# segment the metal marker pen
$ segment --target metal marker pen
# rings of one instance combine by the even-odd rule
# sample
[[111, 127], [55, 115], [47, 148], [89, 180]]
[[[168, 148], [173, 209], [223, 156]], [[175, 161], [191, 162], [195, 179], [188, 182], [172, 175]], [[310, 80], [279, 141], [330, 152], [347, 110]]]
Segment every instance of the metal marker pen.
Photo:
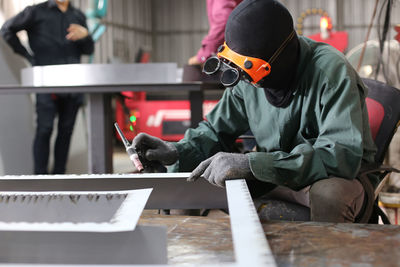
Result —
[[114, 125], [117, 130], [117, 131], [120, 136], [128, 154], [135, 167], [136, 167], [139, 172], [142, 172], [144, 169], [143, 165], [139, 159], [139, 157], [135, 149], [133, 148], [124, 135], [117, 123], [114, 124]]

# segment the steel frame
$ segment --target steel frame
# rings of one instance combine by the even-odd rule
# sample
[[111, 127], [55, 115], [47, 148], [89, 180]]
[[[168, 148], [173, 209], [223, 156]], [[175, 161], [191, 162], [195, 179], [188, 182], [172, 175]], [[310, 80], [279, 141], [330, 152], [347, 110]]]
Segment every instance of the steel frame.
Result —
[[154, 187], [146, 207], [151, 209], [182, 208], [186, 209], [197, 208], [224, 208], [229, 207], [231, 226], [236, 262], [222, 265], [231, 266], [276, 266], [274, 258], [270, 249], [257, 214], [246, 183], [244, 179], [226, 181], [226, 190], [211, 185], [203, 179], [193, 182], [185, 182], [190, 173], [161, 173], [156, 174], [127, 174], [93, 175], [54, 175], [32, 176], [4, 176], [0, 178], [0, 188], [4, 191], [84, 191], [92, 190], [101, 191], [125, 190]]

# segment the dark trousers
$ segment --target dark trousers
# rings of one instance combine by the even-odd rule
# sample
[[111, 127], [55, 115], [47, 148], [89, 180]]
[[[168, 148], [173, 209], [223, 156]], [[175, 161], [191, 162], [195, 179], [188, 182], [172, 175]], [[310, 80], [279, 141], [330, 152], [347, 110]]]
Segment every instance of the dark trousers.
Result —
[[364, 203], [365, 191], [361, 183], [356, 179], [351, 180], [335, 177], [329, 177], [331, 178], [321, 180], [316, 182], [311, 186], [309, 195], [310, 199], [310, 212], [312, 221], [328, 222], [351, 223], [355, 222], [357, 217], [362, 209]]
[[[299, 207], [292, 208], [287, 205], [276, 206], [276, 211], [283, 214], [298, 213], [297, 217], [306, 218], [303, 213], [307, 211], [310, 215], [311, 221], [345, 223], [352, 223], [357, 221], [357, 218], [362, 210], [364, 203], [365, 191], [361, 183], [356, 179], [351, 180], [337, 177], [330, 177], [330, 178], [319, 180], [310, 186], [299, 191], [295, 191], [283, 186], [279, 186], [257, 199], [255, 204], [258, 206], [259, 214], [261, 218], [267, 214], [271, 214], [271, 208], [263, 205], [269, 200], [277, 200], [289, 203], [298, 204]], [[308, 210], [303, 207], [308, 207]], [[296, 211], [291, 209], [297, 209]]]
[[64, 174], [66, 169], [66, 164], [68, 156], [71, 137], [72, 135], [77, 113], [83, 102], [83, 94], [36, 94], [37, 127], [33, 145], [34, 167], [34, 174], [48, 174], [48, 166], [50, 147], [50, 138], [53, 130], [54, 118], [58, 115], [57, 135], [54, 150], [54, 165], [52, 173], [55, 174]]

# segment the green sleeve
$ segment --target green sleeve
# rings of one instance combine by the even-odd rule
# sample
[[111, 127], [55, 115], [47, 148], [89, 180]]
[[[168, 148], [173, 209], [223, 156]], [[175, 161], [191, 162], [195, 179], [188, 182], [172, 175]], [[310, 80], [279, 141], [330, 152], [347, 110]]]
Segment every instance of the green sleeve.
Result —
[[192, 171], [200, 162], [221, 151], [226, 152], [231, 152], [234, 143], [238, 136], [242, 134], [249, 128], [243, 100], [240, 93], [240, 89], [235, 87], [234, 89], [226, 89], [220, 101], [210, 113], [206, 116], [207, 120], [200, 123], [197, 128], [187, 130], [183, 139], [174, 144], [179, 152], [179, 161], [172, 170], [181, 172], [188, 171]]
[[285, 186], [298, 190], [329, 176], [336, 176], [351, 179], [355, 178], [360, 167], [363, 155], [363, 109], [365, 105], [363, 87], [358, 85], [354, 80], [344, 79], [338, 84], [330, 87], [328, 83], [323, 84], [318, 103], [314, 104], [314, 110], [317, 115], [316, 127], [318, 128], [318, 135], [314, 138], [307, 138], [300, 132], [293, 141], [295, 145], [291, 151], [255, 152], [249, 154], [251, 169], [257, 179], [279, 185]]

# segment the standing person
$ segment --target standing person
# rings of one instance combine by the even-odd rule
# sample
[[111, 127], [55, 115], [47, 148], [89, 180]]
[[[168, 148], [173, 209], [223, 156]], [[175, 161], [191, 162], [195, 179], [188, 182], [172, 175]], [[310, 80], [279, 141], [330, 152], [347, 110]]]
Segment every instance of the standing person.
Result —
[[[231, 14], [228, 20], [225, 33], [226, 42], [219, 50], [217, 57], [209, 58], [203, 69], [209, 73], [222, 71], [221, 82], [232, 89], [226, 89], [221, 100], [196, 129], [188, 129], [180, 142], [166, 142], [143, 133], [136, 136], [131, 144], [149, 160], [157, 161], [165, 165], [174, 165], [178, 171], [192, 171], [189, 180], [204, 179], [217, 186], [225, 186], [225, 180], [243, 178], [265, 193], [276, 187], [307, 194], [311, 220], [331, 222], [367, 222], [369, 218], [363, 210], [373, 206], [374, 197], [367, 194], [379, 183], [377, 176], [359, 176], [360, 170], [373, 164], [376, 150], [371, 134], [365, 100], [367, 91], [361, 79], [342, 54], [331, 46], [316, 42], [296, 34], [293, 27], [293, 20], [288, 10], [278, 0], [244, 0]], [[257, 151], [245, 154], [231, 153], [231, 148], [237, 137], [250, 129], [253, 133], [257, 142]]]
[[[39, 4], [27, 7], [20, 13], [5, 22], [1, 29], [1, 35], [14, 51], [24, 57], [34, 66], [80, 63], [82, 54], [92, 54], [94, 50], [94, 42], [87, 29], [86, 19], [85, 15], [67, 0], [50, 0]], [[58, 174], [65, 173], [71, 137], [77, 113], [83, 102], [83, 94], [59, 94], [55, 93], [49, 94], [36, 94], [37, 127], [33, 146], [34, 174], [47, 174], [50, 145], [50, 139], [53, 128], [54, 119], [58, 113], [58, 129], [54, 152], [54, 167], [51, 173]], [[22, 45], [16, 33], [23, 30], [27, 32], [32, 54]]]
[[223, 44], [224, 38], [224, 34], [226, 23], [228, 19], [229, 15], [232, 11], [242, 0], [207, 0], [206, 3], [207, 7], [207, 11], [209, 26], [209, 31], [207, 35], [202, 39], [201, 47], [198, 51], [196, 55], [192, 57], [188, 60], [188, 65], [199, 65], [203, 63], [214, 53], [216, 53], [218, 47]]

